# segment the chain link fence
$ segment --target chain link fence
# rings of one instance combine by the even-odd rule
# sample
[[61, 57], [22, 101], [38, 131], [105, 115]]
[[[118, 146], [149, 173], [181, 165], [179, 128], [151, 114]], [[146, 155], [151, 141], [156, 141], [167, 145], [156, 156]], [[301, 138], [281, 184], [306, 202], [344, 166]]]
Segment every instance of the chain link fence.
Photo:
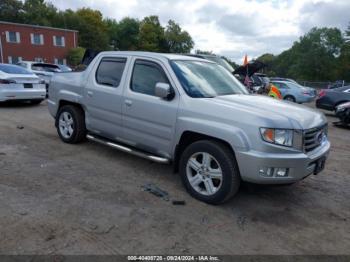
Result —
[[337, 84], [337, 87], [346, 86], [346, 85], [350, 85], [350, 83], [348, 83], [344, 81], [329, 82], [325, 82], [307, 81], [299, 80], [297, 81], [300, 85], [309, 87], [317, 89], [326, 89], [333, 85]]

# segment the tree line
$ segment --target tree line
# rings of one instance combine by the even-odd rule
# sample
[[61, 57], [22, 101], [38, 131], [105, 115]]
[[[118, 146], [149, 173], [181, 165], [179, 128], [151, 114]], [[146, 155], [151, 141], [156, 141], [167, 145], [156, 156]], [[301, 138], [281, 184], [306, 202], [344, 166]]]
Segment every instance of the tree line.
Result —
[[169, 20], [165, 28], [161, 25], [158, 16], [147, 16], [141, 20], [133, 18], [126, 17], [118, 21], [114, 19], [104, 18], [100, 11], [87, 8], [82, 8], [75, 11], [69, 9], [63, 10], [59, 10], [51, 3], [41, 0], [0, 0], [0, 20], [12, 22], [71, 29], [79, 31], [79, 48], [71, 51], [68, 56], [70, 64], [75, 64], [79, 62], [83, 53], [85, 48], [87, 48], [99, 51], [104, 50], [138, 50], [173, 53], [189, 53], [194, 46], [194, 42], [189, 33], [181, 28], [180, 25], [173, 20]]
[[292, 47], [278, 55], [268, 54], [264, 54], [256, 59], [263, 62], [268, 65], [264, 72], [271, 76], [287, 77], [299, 80], [314, 81], [327, 81], [344, 80], [350, 82], [350, 23], [348, 28], [345, 32], [341, 32], [338, 28], [313, 28], [292, 45]]
[[[194, 42], [190, 34], [181, 28], [179, 24], [170, 19], [165, 27], [161, 25], [158, 16], [147, 16], [141, 20], [129, 17], [125, 17], [119, 21], [108, 18], [104, 18], [100, 11], [87, 8], [82, 8], [75, 11], [70, 9], [59, 10], [51, 3], [44, 0], [0, 0], [0, 20], [14, 22], [79, 30], [79, 48], [69, 51], [68, 60], [72, 66], [79, 63], [86, 48], [97, 50], [137, 50], [174, 53], [189, 53], [194, 46]], [[267, 64], [265, 71], [269, 76], [276, 76], [293, 78], [298, 80], [319, 81], [350, 80], [350, 24], [347, 31], [343, 32], [337, 28], [314, 28], [294, 42], [291, 48], [278, 55], [264, 54], [256, 59]], [[196, 50], [197, 53], [211, 54], [211, 51]], [[234, 67], [238, 65], [226, 58]]]

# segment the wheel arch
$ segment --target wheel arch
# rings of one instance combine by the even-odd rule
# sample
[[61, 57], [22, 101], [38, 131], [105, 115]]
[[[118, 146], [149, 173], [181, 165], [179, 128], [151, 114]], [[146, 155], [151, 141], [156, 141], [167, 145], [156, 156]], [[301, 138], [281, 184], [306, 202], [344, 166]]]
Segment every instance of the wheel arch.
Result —
[[58, 102], [57, 113], [55, 119], [55, 125], [57, 128], [57, 115], [60, 110], [63, 106], [69, 105], [74, 106], [81, 109], [84, 115], [85, 118], [85, 111], [82, 105], [78, 103], [63, 99], [62, 99]]
[[215, 141], [220, 143], [229, 149], [235, 158], [235, 152], [231, 144], [224, 140], [219, 138], [208, 135], [201, 133], [187, 130], [183, 132], [177, 144], [175, 149], [173, 165], [175, 174], [177, 171], [178, 173], [180, 160], [182, 154], [187, 147], [191, 144], [198, 141], [203, 140], [210, 140]]

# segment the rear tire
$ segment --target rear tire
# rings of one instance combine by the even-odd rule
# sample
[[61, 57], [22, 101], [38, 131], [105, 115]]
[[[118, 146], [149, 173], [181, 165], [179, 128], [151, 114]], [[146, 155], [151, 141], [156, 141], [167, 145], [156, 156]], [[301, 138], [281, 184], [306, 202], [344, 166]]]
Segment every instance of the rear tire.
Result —
[[180, 164], [180, 174], [184, 185], [189, 194], [201, 201], [211, 204], [220, 204], [230, 199], [238, 192], [241, 181], [237, 163], [231, 150], [224, 144], [216, 141], [208, 140], [202, 140], [193, 143], [187, 147], [181, 155]]
[[295, 104], [296, 100], [293, 96], [287, 95], [288, 96], [284, 97], [284, 100], [292, 102], [294, 102]]
[[80, 108], [76, 106], [72, 105], [67, 105], [60, 108], [56, 117], [56, 125], [57, 131], [62, 141], [66, 143], [74, 144], [79, 143], [85, 140], [87, 131], [86, 131], [84, 111]]

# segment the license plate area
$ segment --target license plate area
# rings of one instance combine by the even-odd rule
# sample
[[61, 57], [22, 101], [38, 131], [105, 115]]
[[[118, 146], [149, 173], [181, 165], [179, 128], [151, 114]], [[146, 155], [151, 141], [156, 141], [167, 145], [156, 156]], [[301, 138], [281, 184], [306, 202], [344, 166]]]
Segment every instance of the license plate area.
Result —
[[33, 88], [33, 84], [31, 84], [25, 83], [24, 86], [24, 88]]
[[316, 166], [315, 165], [314, 175], [316, 175], [322, 171], [323, 171], [325, 167], [326, 157], [323, 157], [319, 159], [315, 162]]

